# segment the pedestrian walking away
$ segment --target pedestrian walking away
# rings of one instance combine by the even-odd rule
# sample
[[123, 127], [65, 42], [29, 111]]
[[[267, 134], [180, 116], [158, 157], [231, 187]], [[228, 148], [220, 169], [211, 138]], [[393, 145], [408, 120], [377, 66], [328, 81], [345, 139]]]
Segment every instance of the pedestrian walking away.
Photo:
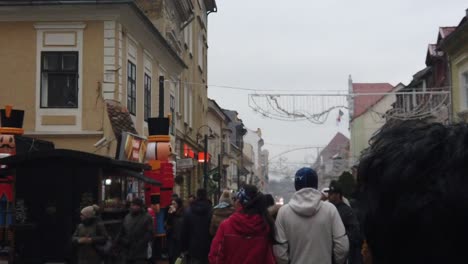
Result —
[[276, 220], [278, 212], [281, 207], [281, 205], [276, 204], [273, 195], [270, 194], [266, 194], [265, 196], [266, 198], [268, 211], [270, 215], [273, 219], [274, 220]]
[[303, 168], [298, 170], [295, 176], [295, 187], [296, 191], [292, 197], [289, 203], [280, 208], [276, 221], [277, 243], [274, 247], [277, 262], [280, 264], [286, 263], [297, 264], [310, 263], [331, 264], [334, 260], [334, 263], [339, 264], [345, 263], [349, 248], [349, 243], [343, 223], [335, 206], [328, 202], [322, 202], [322, 193], [317, 190], [318, 182], [318, 177], [315, 171], [310, 168]]
[[211, 239], [209, 232], [210, 225], [212, 214], [212, 207], [210, 202], [207, 197], [207, 193], [205, 189], [199, 189], [195, 200], [191, 203], [189, 208], [185, 212], [183, 221], [182, 250], [187, 256], [187, 264], [208, 264], [208, 254], [210, 249]]
[[232, 206], [233, 200], [232, 202], [231, 192], [227, 190], [224, 190], [219, 200], [219, 204], [213, 208], [213, 214], [210, 226], [210, 234], [211, 236], [215, 236], [218, 228], [221, 223], [235, 212], [235, 209], [233, 205]]
[[122, 252], [124, 263], [129, 264], [147, 264], [148, 252], [153, 236], [153, 221], [151, 216], [146, 212], [143, 201], [142, 199], [136, 198], [131, 203], [130, 213], [125, 216], [120, 232], [116, 240], [118, 245], [122, 248]]
[[339, 183], [335, 181], [332, 181], [328, 190], [329, 197], [329, 201], [336, 206], [339, 213], [341, 219], [345, 227], [346, 232], [349, 239], [350, 247], [348, 258], [348, 264], [362, 264], [361, 249], [363, 241], [358, 220], [356, 215], [351, 207], [344, 203], [343, 198], [343, 192], [341, 187]]
[[77, 248], [77, 264], [101, 264], [103, 258], [98, 251], [97, 247], [106, 243], [109, 238], [105, 228], [101, 221], [97, 220], [95, 208], [93, 206], [89, 206], [82, 209], [80, 214], [81, 222], [77, 227], [72, 237], [72, 242]]
[[266, 264], [275, 264], [275, 260], [272, 247], [274, 242], [274, 223], [268, 212], [266, 198], [255, 186], [249, 185], [245, 185], [238, 193], [236, 197], [236, 212], [221, 224], [212, 243], [209, 258], [211, 264], [236, 264], [240, 263], [247, 264], [255, 264], [259, 263]]

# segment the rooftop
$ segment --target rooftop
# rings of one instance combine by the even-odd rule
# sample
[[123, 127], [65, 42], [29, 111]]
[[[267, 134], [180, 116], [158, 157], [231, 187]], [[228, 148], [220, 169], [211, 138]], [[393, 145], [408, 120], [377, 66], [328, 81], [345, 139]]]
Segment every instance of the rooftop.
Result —
[[[352, 83], [353, 93], [358, 94], [354, 98], [354, 113], [352, 117], [354, 120], [369, 110], [373, 106], [386, 96], [380, 93], [386, 93], [391, 92], [395, 87], [388, 83]], [[358, 95], [361, 93], [378, 93], [375, 95]]]
[[339, 154], [341, 150], [346, 149], [349, 145], [349, 140], [346, 136], [339, 132], [338, 132], [323, 150], [321, 151], [320, 156], [321, 156], [325, 159], [330, 159], [337, 154]]
[[129, 132], [134, 134], [138, 134], [135, 128], [129, 112], [123, 105], [118, 102], [110, 100], [106, 100], [107, 111], [110, 122], [116, 139], [120, 139], [122, 135], [122, 132]]
[[444, 39], [448, 36], [457, 29], [455, 28], [457, 27], [451, 26], [449, 27], [440, 27], [439, 29], [439, 33], [441, 38]]

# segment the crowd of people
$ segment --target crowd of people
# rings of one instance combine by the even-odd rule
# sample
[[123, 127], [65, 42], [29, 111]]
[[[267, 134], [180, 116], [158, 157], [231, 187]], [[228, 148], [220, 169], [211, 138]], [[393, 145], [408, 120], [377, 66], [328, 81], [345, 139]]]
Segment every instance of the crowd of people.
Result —
[[[295, 175], [294, 185], [296, 190], [289, 202], [283, 206], [277, 205], [271, 195], [261, 193], [254, 185], [244, 185], [235, 195], [226, 190], [220, 196], [218, 204], [213, 205], [204, 189], [198, 190], [196, 196], [190, 198], [185, 207], [181, 198], [173, 197], [166, 222], [167, 242], [170, 263], [177, 263], [181, 259], [190, 264], [234, 264], [281, 263], [301, 264], [310, 263], [333, 264], [442, 263], [465, 263], [463, 239], [468, 232], [465, 222], [468, 218], [468, 199], [466, 189], [468, 166], [468, 126], [464, 124], [453, 125], [429, 124], [418, 121], [409, 121], [386, 125], [371, 141], [370, 147], [363, 155], [357, 170], [359, 187], [356, 193], [357, 199], [352, 208], [343, 194], [342, 186], [333, 181], [328, 188], [318, 191], [318, 176], [312, 168], [301, 168]], [[143, 201], [137, 199], [132, 202], [131, 212], [125, 217], [121, 231], [115, 241], [121, 250], [123, 263], [147, 263], [153, 228], [152, 219], [144, 209]], [[101, 263], [103, 252], [109, 251], [109, 238], [96, 213], [96, 207], [90, 206], [81, 210], [81, 222], [71, 240], [78, 248], [79, 264]]]

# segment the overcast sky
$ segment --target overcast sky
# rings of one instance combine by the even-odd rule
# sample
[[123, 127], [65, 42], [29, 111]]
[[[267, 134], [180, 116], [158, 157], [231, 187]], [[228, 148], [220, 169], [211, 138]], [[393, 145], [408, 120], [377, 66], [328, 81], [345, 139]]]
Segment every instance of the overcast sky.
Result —
[[[257, 89], [324, 90], [347, 90], [348, 75], [352, 74], [353, 82], [388, 82], [395, 85], [401, 82], [408, 84], [414, 73], [423, 68], [428, 44], [435, 43], [439, 26], [456, 26], [463, 16], [468, 5], [467, 0], [397, 0], [387, 1], [365, 0], [325, 0], [321, 1], [299, 0], [217, 0], [218, 13], [209, 14], [209, 85], [222, 85]], [[340, 125], [336, 124], [336, 113], [331, 114], [328, 122], [324, 125], [314, 125], [308, 122], [287, 123], [263, 118], [251, 110], [248, 105], [248, 91], [232, 90], [209, 86], [209, 97], [216, 100], [221, 107], [238, 111], [246, 126], [251, 129], [261, 128], [266, 144], [325, 146], [339, 130], [349, 137], [348, 124], [349, 120], [345, 117]], [[292, 163], [312, 159], [316, 150], [294, 152], [284, 156]], [[274, 156], [292, 147], [273, 145], [265, 145], [270, 151], [270, 156]]]

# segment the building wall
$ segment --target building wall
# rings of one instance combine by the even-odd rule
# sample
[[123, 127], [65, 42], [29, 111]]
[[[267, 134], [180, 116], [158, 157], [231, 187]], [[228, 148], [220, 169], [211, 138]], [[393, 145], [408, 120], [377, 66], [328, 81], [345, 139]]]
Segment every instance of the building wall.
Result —
[[97, 131], [103, 131], [104, 113], [104, 103], [100, 87], [103, 81], [104, 67], [104, 21], [86, 21], [86, 27], [84, 31], [83, 42], [83, 87], [83, 111], [82, 130]]
[[248, 129], [246, 134], [243, 139], [244, 141], [245, 142], [253, 146], [253, 148], [252, 150], [254, 154], [253, 159], [254, 164], [255, 162], [255, 166], [258, 166], [259, 162], [259, 160], [260, 150], [261, 146], [259, 146], [260, 140], [262, 139], [260, 135], [259, 135], [257, 131], [253, 131]]
[[[176, 5], [170, 0], [158, 0], [154, 1], [138, 0], [137, 3], [170, 44], [182, 58], [187, 67], [180, 75], [166, 75], [168, 89], [167, 100], [169, 100], [170, 92], [175, 99], [175, 110], [173, 116], [176, 129], [176, 138], [173, 143], [180, 154], [183, 145], [187, 144], [193, 149], [198, 152], [203, 150], [203, 143], [197, 139], [197, 134], [205, 135], [208, 131], [201, 127], [207, 124], [208, 107], [207, 88], [207, 26], [202, 18], [206, 16], [206, 11], [203, 5], [203, 1], [192, 1], [194, 15], [193, 19], [183, 22]], [[191, 192], [195, 190], [202, 179], [201, 168], [195, 168], [190, 172], [184, 172], [190, 184], [186, 184], [185, 189], [191, 189]], [[214, 140], [210, 140], [211, 148], [215, 145]], [[159, 66], [166, 68], [166, 64], [160, 64]], [[199, 61], [203, 61], [201, 67], [199, 67]], [[200, 44], [199, 42], [199, 36], [202, 36]], [[203, 46], [203, 50], [198, 48]], [[179, 153], [179, 158], [182, 158]]]
[[248, 172], [245, 179], [246, 183], [251, 184], [255, 184], [255, 176], [259, 177], [255, 166], [256, 165], [254, 160], [255, 160], [254, 146], [248, 143], [244, 143], [243, 154], [243, 165], [244, 167]]
[[385, 119], [380, 117], [378, 113], [384, 113], [388, 110], [391, 109], [391, 105], [395, 102], [395, 95], [387, 95], [381, 100], [373, 106], [366, 112], [357, 118], [352, 121], [350, 129], [351, 130], [350, 149], [351, 155], [350, 159], [351, 165], [358, 161], [360, 157], [362, 151], [369, 146], [369, 141], [374, 134], [385, 124]]
[[[134, 118], [135, 127], [140, 135], [147, 135], [147, 127], [143, 119], [144, 85], [144, 74], [149, 68], [152, 79], [152, 116], [156, 116], [158, 108], [158, 78], [161, 73], [177, 77], [182, 73], [183, 65], [175, 59], [163, 42], [155, 36], [148, 26], [128, 5], [81, 6], [65, 5], [57, 12], [57, 6], [42, 7], [37, 11], [32, 7], [17, 9], [13, 12], [0, 11], [0, 57], [2, 61], [12, 61], [0, 65], [0, 77], [3, 81], [0, 105], [13, 104], [15, 108], [26, 110], [25, 125], [26, 135], [51, 140], [59, 147], [88, 151], [114, 157], [117, 146], [105, 107], [105, 99], [116, 100], [127, 106], [127, 78], [128, 44], [130, 39], [134, 42], [137, 68], [137, 112]], [[76, 36], [80, 54], [79, 88], [82, 95], [80, 111], [75, 111], [77, 116], [70, 116], [69, 110], [57, 109], [40, 110], [35, 90], [40, 86], [39, 55], [38, 50], [44, 50], [42, 39], [48, 31], [63, 34], [77, 31]], [[93, 145], [104, 136], [111, 142], [102, 148], [96, 149]], [[169, 92], [166, 92], [165, 115], [169, 115]], [[66, 50], [71, 48], [47, 46], [47, 50], [54, 51]], [[65, 125], [74, 121], [76, 127]], [[44, 28], [44, 24], [52, 24], [51, 28]], [[45, 125], [41, 115], [45, 115], [47, 120]], [[67, 29], [68, 24], [72, 24], [72, 30]], [[68, 22], [71, 17], [76, 22]], [[40, 114], [38, 110], [48, 112]]]
[[[35, 112], [36, 112], [34, 90], [35, 92], [36, 56], [36, 39], [35, 30], [31, 22], [0, 22], [0, 58], [2, 62], [0, 65], [0, 79], [2, 80], [0, 102], [1, 107], [7, 104], [13, 104], [15, 108], [26, 110], [24, 125], [25, 130], [32, 130], [35, 126]], [[18, 93], [22, 95], [20, 99]]]
[[236, 149], [232, 146], [231, 147], [228, 158], [228, 164], [229, 164], [226, 170], [226, 187], [231, 190], [237, 190], [238, 188], [238, 184], [239, 164], [239, 160], [242, 156], [241, 155], [240, 150]]
[[451, 63], [452, 75], [451, 77], [452, 81], [452, 87], [453, 111], [455, 120], [459, 120], [458, 112], [459, 112], [468, 110], [467, 99], [467, 92], [464, 87], [465, 85], [464, 74], [468, 74], [468, 45], [465, 45], [465, 47], [462, 47], [460, 51], [455, 54], [451, 59]]
[[[24, 128], [28, 133], [35, 132], [37, 127], [41, 125], [45, 131], [56, 131], [56, 126], [62, 125], [70, 117], [64, 114], [62, 109], [52, 109], [46, 114], [48, 126], [44, 124], [45, 119], [42, 115], [36, 116], [39, 106], [36, 101], [37, 73], [40, 69], [40, 64], [37, 60], [38, 56], [37, 50], [38, 42], [36, 25], [40, 24], [35, 21], [29, 22], [0, 22], [0, 57], [2, 61], [9, 62], [0, 64], [0, 77], [2, 81], [2, 96], [0, 96], [0, 105], [13, 104], [15, 108], [26, 110]], [[103, 102], [99, 92], [101, 78], [103, 71], [103, 23], [99, 21], [86, 21], [83, 33], [83, 43], [82, 58], [83, 70], [80, 76], [82, 83], [80, 89], [82, 93], [82, 111], [74, 120], [78, 122], [79, 115], [84, 116], [81, 120], [82, 130], [93, 131], [103, 130]], [[66, 126], [61, 126], [63, 133], [67, 132]], [[55, 141], [54, 137], [48, 136], [49, 140]], [[56, 50], [62, 50], [58, 46]]]
[[214, 137], [213, 139], [209, 139], [209, 142], [208, 147], [209, 145], [208, 152], [210, 153], [211, 157], [210, 164], [211, 162], [211, 167], [217, 167], [218, 161], [218, 155], [221, 154], [222, 146], [222, 142], [223, 144], [222, 138], [223, 120], [219, 118], [220, 117], [211, 111], [208, 111], [207, 118], [207, 124], [212, 130]]
[[260, 191], [266, 191], [268, 190], [269, 174], [269, 154], [268, 150], [263, 150], [261, 151], [260, 160], [260, 169], [261, 181], [262, 181], [260, 185], [261, 185]]

